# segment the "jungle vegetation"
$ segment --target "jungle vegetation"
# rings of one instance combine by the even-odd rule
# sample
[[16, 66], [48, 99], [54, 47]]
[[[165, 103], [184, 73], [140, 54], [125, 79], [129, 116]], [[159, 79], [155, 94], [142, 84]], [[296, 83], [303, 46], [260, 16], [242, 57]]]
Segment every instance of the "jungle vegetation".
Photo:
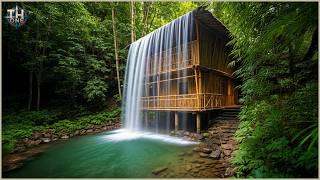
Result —
[[[238, 68], [234, 75], [242, 82], [239, 87], [242, 97], [242, 109], [240, 115], [240, 126], [236, 133], [236, 138], [239, 146], [232, 161], [235, 168], [237, 177], [318, 177], [318, 18], [318, 3], [281, 3], [277, 2], [259, 3], [255, 2], [237, 3], [183, 2], [115, 2], [111, 3], [101, 2], [64, 2], [54, 3], [26, 2], [17, 4], [28, 11], [29, 19], [25, 25], [17, 29], [2, 20], [2, 92], [2, 143], [3, 153], [11, 152], [18, 138], [30, 137], [34, 130], [49, 128], [60, 130], [78, 129], [91, 124], [98, 124], [107, 119], [113, 119], [120, 116], [121, 92], [128, 49], [131, 42], [201, 5], [205, 5], [229, 29], [231, 41], [229, 45], [232, 50], [230, 55], [234, 58], [230, 65]], [[5, 9], [14, 7], [15, 3], [2, 3], [2, 14], [6, 14]]]

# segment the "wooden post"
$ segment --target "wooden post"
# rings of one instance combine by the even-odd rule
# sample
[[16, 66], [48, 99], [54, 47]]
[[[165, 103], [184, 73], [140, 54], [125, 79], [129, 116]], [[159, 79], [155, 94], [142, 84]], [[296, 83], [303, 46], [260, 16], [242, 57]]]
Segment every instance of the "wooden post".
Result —
[[148, 113], [149, 112], [145, 112], [144, 114], [145, 122], [145, 129], [148, 129], [148, 115], [147, 117]]
[[200, 134], [200, 112], [197, 112], [196, 115], [196, 125], [197, 133]]
[[178, 130], [179, 121], [178, 112], [175, 112], [175, 131], [179, 131]]

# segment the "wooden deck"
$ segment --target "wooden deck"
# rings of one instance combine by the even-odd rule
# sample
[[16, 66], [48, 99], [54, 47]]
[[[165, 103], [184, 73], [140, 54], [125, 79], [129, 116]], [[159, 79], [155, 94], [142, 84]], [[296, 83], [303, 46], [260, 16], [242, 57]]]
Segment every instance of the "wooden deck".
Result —
[[206, 93], [202, 93], [200, 94], [192, 94], [178, 95], [158, 96], [154, 96], [142, 97], [141, 101], [142, 105], [142, 110], [163, 111], [186, 111], [195, 112], [204, 111], [222, 108], [226, 106], [231, 106], [231, 100], [227, 100], [234, 97], [230, 97], [220, 94]]

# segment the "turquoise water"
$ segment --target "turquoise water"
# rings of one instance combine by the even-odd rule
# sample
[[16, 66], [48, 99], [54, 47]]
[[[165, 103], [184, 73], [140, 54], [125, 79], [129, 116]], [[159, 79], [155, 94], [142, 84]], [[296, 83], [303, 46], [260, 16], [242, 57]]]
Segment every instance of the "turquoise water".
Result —
[[171, 165], [177, 161], [179, 153], [190, 150], [192, 145], [185, 141], [181, 141], [178, 139], [172, 139], [165, 136], [156, 136], [148, 134], [131, 133], [115, 131], [111, 132], [73, 138], [67, 141], [63, 141], [54, 143], [42, 153], [34, 158], [33, 160], [28, 162], [21, 168], [10, 172], [4, 175], [6, 177], [22, 177], [29, 178], [40, 177], [47, 178], [68, 177], [72, 178], [83, 177], [91, 178], [102, 177], [123, 177], [121, 178], [130, 177], [134, 178], [143, 177], [153, 177], [151, 171], [157, 168]]

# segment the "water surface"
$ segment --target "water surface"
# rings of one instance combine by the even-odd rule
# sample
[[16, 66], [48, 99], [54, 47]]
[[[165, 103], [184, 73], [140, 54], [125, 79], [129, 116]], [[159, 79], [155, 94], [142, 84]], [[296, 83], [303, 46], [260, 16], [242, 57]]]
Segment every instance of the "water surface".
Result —
[[176, 138], [171, 138], [167, 136], [160, 136], [147, 133], [140, 133], [123, 131], [123, 130], [104, 133], [73, 138], [67, 141], [61, 141], [53, 144], [41, 154], [37, 156], [32, 160], [28, 162], [21, 168], [10, 172], [4, 175], [6, 177], [23, 177], [27, 178], [38, 177], [48, 178], [67, 177], [73, 178], [84, 177], [90, 178], [103, 177], [108, 177], [112, 178], [119, 177], [125, 178], [126, 177], [153, 177], [151, 172], [156, 168], [164, 166], [169, 166], [177, 162], [179, 153], [189, 151], [193, 143], [186, 141], [180, 140]]

